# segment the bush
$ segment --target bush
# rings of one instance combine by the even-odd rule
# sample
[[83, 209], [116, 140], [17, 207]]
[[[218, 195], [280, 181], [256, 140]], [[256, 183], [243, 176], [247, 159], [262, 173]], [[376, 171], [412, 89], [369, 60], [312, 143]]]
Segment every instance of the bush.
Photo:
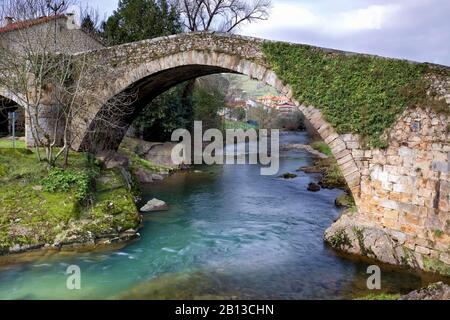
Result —
[[332, 156], [332, 152], [331, 149], [325, 142], [321, 141], [316, 141], [311, 144], [311, 146], [312, 148], [330, 157]]
[[75, 198], [81, 203], [85, 202], [88, 199], [93, 182], [94, 177], [94, 173], [91, 171], [86, 171], [76, 172], [68, 170], [64, 170], [60, 168], [52, 168], [49, 173], [47, 177], [42, 180], [42, 184], [45, 191], [52, 193], [59, 192], [67, 192], [74, 189], [75, 194]]

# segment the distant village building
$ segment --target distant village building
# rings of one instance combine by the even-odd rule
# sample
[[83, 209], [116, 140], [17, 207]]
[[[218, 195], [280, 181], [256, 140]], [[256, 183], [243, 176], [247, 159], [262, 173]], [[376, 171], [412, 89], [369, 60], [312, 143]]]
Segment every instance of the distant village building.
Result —
[[[81, 27], [80, 18], [75, 9], [74, 12], [70, 12], [53, 16], [46, 16], [35, 19], [22, 21], [16, 21], [14, 17], [5, 17], [0, 32], [0, 47], [14, 52], [18, 52], [18, 55], [26, 49], [35, 48], [39, 51], [48, 50], [49, 52], [74, 53], [104, 48], [104, 46], [102, 42], [89, 32]], [[8, 119], [8, 112], [18, 111], [18, 119], [16, 122], [18, 132], [24, 132], [24, 121], [23, 110], [10, 101], [0, 96], [0, 136], [8, 134], [10, 130], [10, 123]]]
[[256, 100], [268, 108], [275, 108], [276, 105], [281, 104], [288, 102], [289, 102], [289, 99], [287, 97], [283, 96], [265, 95], [267, 96], [260, 97]]
[[52, 52], [73, 53], [103, 48], [104, 46], [101, 41], [94, 36], [89, 32], [81, 27], [80, 19], [76, 13], [69, 13], [50, 16], [46, 16], [31, 20], [19, 21], [15, 21], [14, 17], [5, 17], [4, 24], [0, 29], [0, 46], [11, 51], [21, 52], [24, 47], [24, 41], [30, 41], [31, 45], [27, 43], [27, 48], [35, 46], [38, 50], [47, 49]]
[[275, 109], [282, 113], [290, 113], [294, 112], [295, 108], [295, 104], [290, 101], [280, 104], [277, 104], [275, 107]]
[[268, 95], [258, 98], [257, 101], [260, 102], [267, 109], [274, 109], [279, 111], [283, 113], [289, 113], [294, 111], [295, 110], [295, 106], [290, 100], [290, 99], [284, 96], [280, 96]]

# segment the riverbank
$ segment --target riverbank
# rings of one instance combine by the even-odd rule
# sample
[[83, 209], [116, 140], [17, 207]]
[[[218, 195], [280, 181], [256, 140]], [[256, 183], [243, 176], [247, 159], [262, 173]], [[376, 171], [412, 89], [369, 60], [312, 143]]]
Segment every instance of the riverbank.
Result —
[[11, 149], [0, 147], [0, 254], [10, 254], [45, 248], [57, 249], [87, 245], [99, 245], [131, 240], [139, 236], [138, 231], [142, 218], [135, 206], [133, 197], [121, 172], [117, 169], [105, 169], [91, 157], [85, 154], [75, 153], [70, 154], [70, 169], [64, 170], [59, 167], [48, 170], [46, 164], [38, 161], [33, 151], [23, 148]]
[[69, 159], [70, 167], [64, 170], [61, 163], [49, 170], [45, 162], [39, 162], [34, 151], [25, 148], [24, 144], [17, 144], [15, 149], [10, 148], [10, 141], [3, 137], [0, 141], [0, 255], [15, 254], [36, 250], [56, 250], [86, 247], [91, 249], [95, 247], [128, 242], [138, 238], [143, 216], [136, 206], [140, 199], [140, 184], [161, 180], [178, 168], [170, 164], [170, 145], [159, 143], [151, 143], [134, 139], [125, 139], [118, 152], [102, 152], [95, 156], [87, 154], [72, 152]]

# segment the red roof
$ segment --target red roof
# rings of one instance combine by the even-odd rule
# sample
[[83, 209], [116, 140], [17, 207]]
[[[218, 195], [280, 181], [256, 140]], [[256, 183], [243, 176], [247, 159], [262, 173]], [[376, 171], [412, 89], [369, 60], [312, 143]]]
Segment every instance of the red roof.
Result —
[[35, 19], [28, 20], [16, 22], [10, 24], [4, 27], [0, 28], [0, 33], [4, 33], [13, 31], [33, 26], [51, 21], [62, 18], [66, 18], [67, 17], [63, 14], [57, 14], [59, 15], [48, 16], [42, 17]]

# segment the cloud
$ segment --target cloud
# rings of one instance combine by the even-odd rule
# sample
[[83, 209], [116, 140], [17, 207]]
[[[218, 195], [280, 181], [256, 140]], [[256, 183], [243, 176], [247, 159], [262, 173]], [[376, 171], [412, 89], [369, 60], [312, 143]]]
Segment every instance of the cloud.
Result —
[[263, 38], [309, 44], [351, 51], [368, 53], [392, 57], [450, 65], [450, 20], [447, 15], [450, 10], [450, 1], [444, 0], [323, 0], [304, 0], [300, 1], [288, 0], [273, 0], [274, 5], [269, 20], [248, 25], [241, 29], [240, 33]]
[[371, 5], [363, 9], [357, 9], [338, 12], [333, 12], [327, 13], [318, 11], [314, 11], [302, 4], [276, 1], [274, 5], [269, 20], [249, 25], [243, 30], [247, 33], [260, 34], [270, 31], [274, 26], [287, 28], [291, 29], [295, 28], [299, 30], [314, 30], [319, 32], [340, 35], [366, 30], [381, 29], [384, 23], [389, 20], [399, 8], [397, 5]]

